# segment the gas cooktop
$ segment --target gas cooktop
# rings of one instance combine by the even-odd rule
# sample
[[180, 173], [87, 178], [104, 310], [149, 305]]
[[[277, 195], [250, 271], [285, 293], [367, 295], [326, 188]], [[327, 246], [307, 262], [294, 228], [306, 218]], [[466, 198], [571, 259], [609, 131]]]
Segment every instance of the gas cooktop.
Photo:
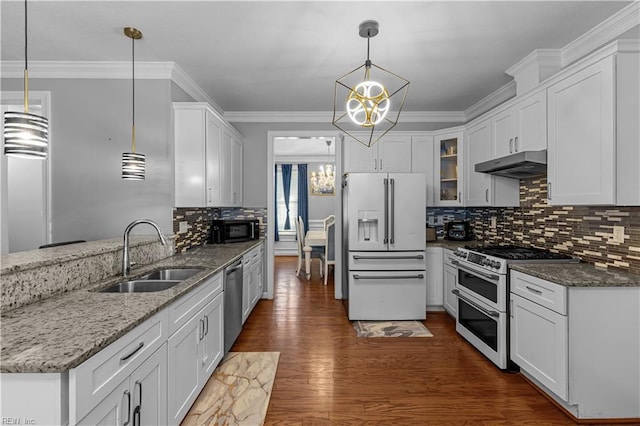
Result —
[[564, 254], [554, 253], [547, 250], [529, 247], [523, 247], [508, 245], [469, 245], [462, 248], [458, 248], [454, 253], [460, 263], [463, 264], [468, 262], [485, 269], [502, 274], [506, 274], [508, 270], [508, 265], [516, 263], [570, 263], [579, 262], [580, 260]]
[[471, 251], [507, 260], [548, 260], [565, 259], [569, 260], [574, 258], [570, 256], [558, 253], [554, 253], [547, 250], [535, 248], [530, 248], [508, 245], [504, 246], [496, 245], [488, 245], [484, 246], [465, 246], [465, 248]]

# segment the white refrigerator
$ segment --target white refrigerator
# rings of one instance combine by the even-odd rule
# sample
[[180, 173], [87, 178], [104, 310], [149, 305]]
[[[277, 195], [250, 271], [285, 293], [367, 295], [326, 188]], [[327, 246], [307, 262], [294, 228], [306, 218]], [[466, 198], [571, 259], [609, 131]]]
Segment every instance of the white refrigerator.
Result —
[[350, 320], [405, 320], [426, 318], [426, 268], [425, 245], [426, 201], [426, 176], [421, 173], [348, 173], [343, 176], [343, 241], [347, 273], [343, 275], [343, 300]]

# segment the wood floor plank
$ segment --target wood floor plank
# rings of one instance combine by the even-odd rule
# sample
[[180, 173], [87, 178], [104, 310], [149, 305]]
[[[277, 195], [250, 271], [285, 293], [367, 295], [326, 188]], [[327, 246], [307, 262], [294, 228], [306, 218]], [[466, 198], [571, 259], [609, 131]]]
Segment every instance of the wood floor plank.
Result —
[[455, 320], [444, 313], [428, 313], [425, 325], [435, 336], [428, 338], [358, 338], [347, 317], [341, 301], [334, 299], [333, 274], [325, 287], [315, 268], [310, 281], [295, 276], [296, 257], [277, 257], [275, 264], [275, 300], [260, 300], [231, 351], [278, 351], [281, 355], [265, 424], [270, 425], [420, 425], [568, 425], [575, 424], [519, 375], [500, 371], [455, 332]]

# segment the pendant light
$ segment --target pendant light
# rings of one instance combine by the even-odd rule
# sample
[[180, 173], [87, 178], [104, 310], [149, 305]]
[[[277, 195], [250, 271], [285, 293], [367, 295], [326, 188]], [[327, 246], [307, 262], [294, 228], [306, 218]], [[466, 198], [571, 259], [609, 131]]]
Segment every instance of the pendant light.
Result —
[[124, 34], [132, 40], [132, 145], [131, 152], [126, 152], [122, 154], [122, 180], [145, 180], [145, 155], [136, 152], [135, 110], [135, 40], [142, 39], [142, 33], [137, 28], [127, 27], [124, 30]]
[[11, 157], [15, 157], [31, 159], [46, 159], [48, 156], [48, 139], [49, 127], [47, 118], [35, 114], [29, 113], [28, 92], [28, 59], [27, 18], [27, 0], [24, 1], [24, 58], [25, 62], [24, 75], [24, 113], [18, 112], [8, 111], [4, 113], [4, 154]]
[[[379, 22], [372, 20], [368, 20], [361, 23], [359, 27], [359, 35], [367, 40], [367, 58], [364, 64], [336, 80], [334, 95], [333, 125], [365, 145], [370, 146], [376, 142], [397, 124], [408, 90], [409, 81], [372, 63], [370, 59], [370, 39], [379, 33]], [[364, 78], [358, 77], [364, 69]], [[367, 131], [363, 134], [358, 134], [359, 131]]]

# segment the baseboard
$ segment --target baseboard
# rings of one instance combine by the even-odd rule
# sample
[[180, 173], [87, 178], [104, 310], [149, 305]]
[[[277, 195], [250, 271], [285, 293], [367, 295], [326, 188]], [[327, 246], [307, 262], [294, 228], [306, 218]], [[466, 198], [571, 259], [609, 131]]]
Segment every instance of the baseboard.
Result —
[[537, 384], [524, 374], [520, 373], [518, 374], [533, 387], [537, 391], [555, 406], [566, 416], [573, 421], [578, 424], [608, 425], [611, 424], [632, 424], [636, 425], [640, 424], [640, 418], [597, 418], [583, 419], [577, 418], [561, 404], [543, 390]]

